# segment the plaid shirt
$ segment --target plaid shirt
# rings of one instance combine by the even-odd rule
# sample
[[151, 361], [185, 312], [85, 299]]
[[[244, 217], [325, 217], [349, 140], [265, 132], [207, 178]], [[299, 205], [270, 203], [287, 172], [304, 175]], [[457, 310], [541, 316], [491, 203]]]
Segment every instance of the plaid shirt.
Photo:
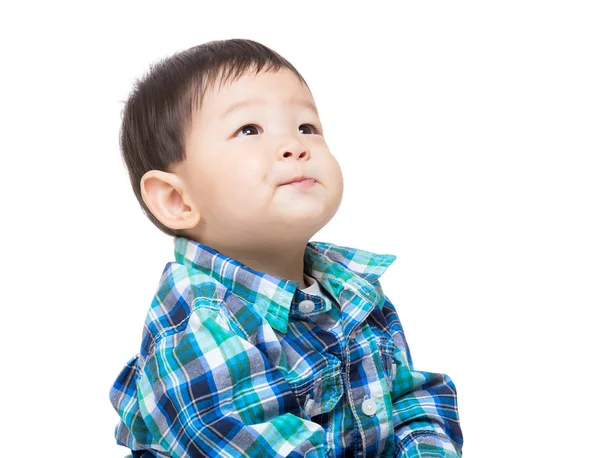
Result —
[[311, 295], [300, 288], [300, 283], [258, 272], [200, 243], [178, 236], [174, 240], [176, 262], [167, 263], [146, 319], [140, 352], [123, 369], [111, 389], [110, 400], [122, 419], [114, 432], [118, 443], [134, 450], [149, 450], [133, 456], [186, 457], [220, 456], [229, 457], [460, 457], [463, 440], [458, 417], [455, 385], [447, 375], [415, 371], [398, 315], [377, 280], [397, 256], [377, 254], [323, 242], [309, 242], [305, 250], [304, 273], [317, 280], [325, 295]]

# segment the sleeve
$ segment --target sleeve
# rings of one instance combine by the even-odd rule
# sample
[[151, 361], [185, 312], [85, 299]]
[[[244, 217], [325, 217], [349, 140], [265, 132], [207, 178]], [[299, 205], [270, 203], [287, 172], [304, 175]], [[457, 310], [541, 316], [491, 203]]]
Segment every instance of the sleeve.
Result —
[[300, 408], [294, 395], [279, 369], [273, 365], [265, 355], [249, 342], [234, 332], [216, 309], [202, 307], [193, 311], [185, 330], [158, 339], [153, 350], [149, 352], [139, 376], [138, 391], [140, 410], [149, 429], [161, 445], [174, 457], [222, 456], [227, 457], [302, 457], [319, 458], [325, 456], [325, 434], [323, 428], [309, 419]]
[[391, 388], [396, 457], [407, 458], [438, 457], [451, 458], [461, 457], [463, 440], [458, 413], [456, 388], [448, 375], [414, 370], [409, 348], [399, 319], [394, 307], [386, 296], [382, 311], [395, 344], [393, 378]]

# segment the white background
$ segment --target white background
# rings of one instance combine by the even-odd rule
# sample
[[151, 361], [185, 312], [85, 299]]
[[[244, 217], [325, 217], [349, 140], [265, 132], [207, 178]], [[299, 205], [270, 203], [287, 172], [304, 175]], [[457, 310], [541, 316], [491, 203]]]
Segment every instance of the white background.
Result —
[[2, 456], [65, 456], [122, 457], [127, 450], [114, 444], [113, 428], [118, 419], [107, 394], [120, 369], [139, 348], [143, 321], [165, 263], [172, 260], [172, 240], [147, 221], [133, 196], [118, 148], [119, 113], [134, 82], [154, 60], [209, 40], [239, 37], [258, 40], [288, 58], [306, 78], [317, 101], [329, 146], [339, 161], [345, 176], [344, 202], [330, 224], [312, 238], [399, 256], [381, 279], [386, 293], [398, 307], [417, 369], [450, 374], [457, 387], [466, 458], [598, 456], [597, 436], [599, 428], [598, 309], [600, 302], [600, 8], [596, 1], [506, 1], [498, 2], [467, 1], [387, 2], [230, 2], [156, 3], [140, 2], [20, 3], [2, 7], [0, 33], [2, 264]]

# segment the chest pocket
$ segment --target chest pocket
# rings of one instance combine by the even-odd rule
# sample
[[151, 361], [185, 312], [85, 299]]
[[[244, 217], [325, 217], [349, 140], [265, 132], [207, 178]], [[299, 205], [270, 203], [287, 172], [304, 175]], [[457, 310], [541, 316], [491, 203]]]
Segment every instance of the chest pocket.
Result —
[[301, 356], [290, 364], [291, 370], [289, 370], [285, 377], [300, 406], [310, 418], [330, 412], [340, 400], [343, 394], [343, 385], [340, 362], [335, 356], [327, 354], [321, 355], [311, 352], [306, 358]]

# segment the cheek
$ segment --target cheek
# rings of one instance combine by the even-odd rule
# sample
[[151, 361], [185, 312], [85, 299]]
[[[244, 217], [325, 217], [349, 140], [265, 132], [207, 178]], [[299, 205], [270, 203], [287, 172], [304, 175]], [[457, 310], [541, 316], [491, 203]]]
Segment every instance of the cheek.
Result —
[[344, 187], [343, 174], [340, 166], [336, 159], [332, 156], [330, 156], [327, 165], [328, 174], [326, 187], [327, 186], [332, 205], [339, 206], [343, 197]]
[[227, 170], [223, 170], [219, 178], [213, 179], [213, 187], [212, 192], [214, 199], [213, 201], [217, 209], [227, 209], [228, 213], [233, 215], [235, 219], [244, 217], [244, 215], [255, 213], [269, 197], [268, 193], [270, 189], [264, 172], [261, 173], [260, 169], [254, 164], [249, 163], [239, 164]]
[[343, 177], [341, 168], [339, 164], [333, 155], [328, 155], [326, 165], [330, 180], [339, 186], [343, 186]]

